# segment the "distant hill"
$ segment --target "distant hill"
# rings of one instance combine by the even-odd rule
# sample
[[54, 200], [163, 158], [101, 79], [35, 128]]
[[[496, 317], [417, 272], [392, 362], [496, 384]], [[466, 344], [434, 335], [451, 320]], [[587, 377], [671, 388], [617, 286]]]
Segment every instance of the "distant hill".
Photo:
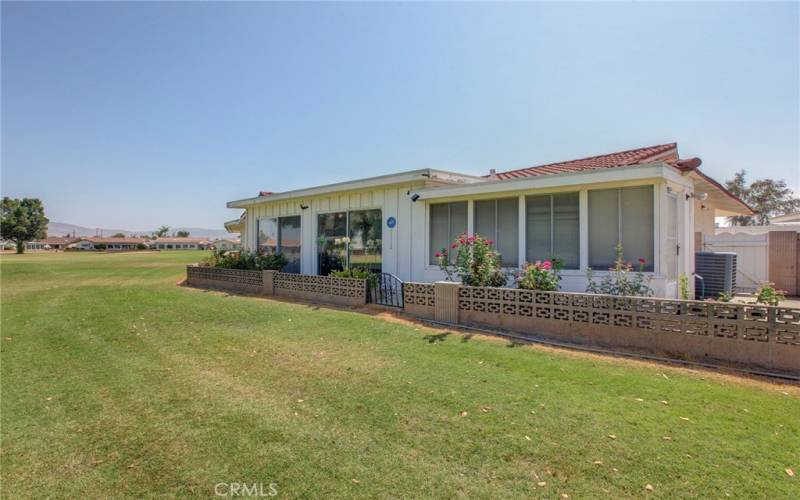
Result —
[[[51, 221], [48, 225], [48, 236], [64, 236], [68, 235], [87, 236], [91, 236], [100, 235], [108, 237], [114, 234], [121, 233], [127, 236], [134, 235], [151, 235], [156, 230], [140, 231], [133, 231], [122, 229], [98, 228], [93, 228], [66, 223], [56, 222]], [[188, 231], [192, 237], [202, 237], [211, 239], [228, 238], [239, 235], [229, 233], [223, 229], [216, 229], [185, 227], [171, 227], [169, 233], [171, 236], [174, 232], [183, 231]]]

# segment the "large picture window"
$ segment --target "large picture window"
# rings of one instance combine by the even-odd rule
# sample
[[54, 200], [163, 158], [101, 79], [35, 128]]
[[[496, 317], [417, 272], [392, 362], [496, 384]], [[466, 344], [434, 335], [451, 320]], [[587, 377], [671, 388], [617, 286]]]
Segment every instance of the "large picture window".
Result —
[[468, 216], [467, 201], [460, 202], [437, 204], [430, 205], [429, 237], [430, 235], [429, 263], [435, 265], [437, 261], [435, 254], [443, 249], [447, 249], [451, 254], [451, 261], [456, 257], [450, 251], [450, 245], [459, 236], [466, 233], [468, 229]]
[[290, 217], [266, 218], [258, 220], [258, 239], [257, 244], [259, 253], [266, 255], [281, 254], [288, 260], [283, 272], [300, 273], [301, 229], [301, 216], [290, 216]]
[[638, 266], [638, 259], [645, 259], [646, 263], [644, 267], [645, 271], [652, 271], [654, 258], [654, 230], [653, 185], [628, 188], [589, 191], [589, 266], [599, 270], [604, 270], [614, 266], [617, 245], [623, 246], [623, 260]]
[[506, 267], [517, 267], [519, 250], [519, 203], [518, 198], [474, 201], [474, 234], [494, 241], [494, 246], [501, 255], [501, 264]]
[[367, 268], [374, 272], [380, 272], [382, 268], [382, 213], [380, 209], [370, 210], [347, 211], [319, 214], [318, 219], [318, 274], [325, 276], [336, 270], [341, 270], [348, 266], [352, 268], [357, 267]]
[[579, 197], [578, 193], [566, 193], [562, 194], [526, 196], [526, 261], [531, 262], [550, 259], [555, 257], [561, 260], [565, 269], [578, 269], [580, 264]]

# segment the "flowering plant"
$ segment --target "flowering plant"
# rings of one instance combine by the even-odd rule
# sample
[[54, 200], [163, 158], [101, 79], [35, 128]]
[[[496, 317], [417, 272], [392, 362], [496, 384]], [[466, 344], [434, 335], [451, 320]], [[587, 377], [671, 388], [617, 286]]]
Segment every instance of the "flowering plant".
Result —
[[624, 296], [641, 296], [648, 297], [655, 293], [650, 286], [651, 276], [645, 275], [644, 270], [647, 261], [642, 258], [637, 259], [639, 263], [638, 270], [634, 273], [632, 264], [623, 260], [623, 247], [619, 244], [616, 248], [616, 255], [615, 266], [609, 269], [608, 274], [602, 277], [599, 283], [594, 280], [592, 268], [587, 268], [586, 274], [588, 283], [586, 293], [594, 293]]
[[558, 290], [560, 278], [559, 272], [561, 267], [559, 259], [538, 261], [532, 264], [526, 263], [520, 271], [516, 275], [517, 288], [535, 290], [554, 291]]
[[478, 235], [470, 236], [463, 234], [451, 244], [451, 252], [444, 248], [435, 253], [435, 257], [438, 265], [446, 275], [448, 281], [452, 280], [456, 274], [464, 285], [479, 287], [488, 286], [501, 287], [505, 285], [507, 277], [501, 268], [500, 255], [492, 246], [494, 242]]

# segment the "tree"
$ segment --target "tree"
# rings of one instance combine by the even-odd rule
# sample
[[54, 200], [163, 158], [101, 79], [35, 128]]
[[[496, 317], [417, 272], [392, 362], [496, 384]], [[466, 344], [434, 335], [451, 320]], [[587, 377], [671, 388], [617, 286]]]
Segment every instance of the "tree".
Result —
[[158, 237], [162, 237], [166, 236], [169, 230], [169, 226], [162, 226], [154, 232], [154, 236]]
[[769, 179], [757, 180], [748, 185], [745, 179], [746, 171], [742, 170], [735, 174], [734, 179], [726, 181], [726, 186], [729, 191], [741, 199], [755, 210], [757, 214], [753, 216], [737, 216], [727, 217], [732, 226], [768, 225], [771, 218], [790, 213], [800, 211], [800, 198], [794, 196], [792, 190], [787, 187], [785, 181]]
[[120, 232], [121, 233], [116, 233], [111, 237], [118, 238], [124, 238], [125, 236], [125, 234]]
[[38, 239], [46, 238], [47, 227], [49, 220], [45, 217], [43, 205], [39, 199], [25, 198], [21, 200], [4, 197], [0, 207], [0, 236], [4, 239], [13, 241], [16, 245], [16, 252], [20, 254], [24, 252], [26, 242]]
[[190, 236], [190, 235], [189, 231], [181, 230], [183, 231], [177, 231], [176, 236], [177, 237], [182, 238], [186, 238]]

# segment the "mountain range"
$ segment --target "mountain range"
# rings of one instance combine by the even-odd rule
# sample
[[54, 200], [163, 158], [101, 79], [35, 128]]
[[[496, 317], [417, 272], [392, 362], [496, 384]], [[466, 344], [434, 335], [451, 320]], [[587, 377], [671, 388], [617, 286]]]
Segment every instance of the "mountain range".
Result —
[[[104, 236], [108, 237], [118, 233], [126, 234], [126, 236], [137, 235], [139, 236], [152, 234], [155, 230], [137, 231], [132, 231], [124, 229], [102, 228], [92, 228], [73, 224], [50, 221], [48, 225], [47, 236], [64, 236], [68, 235], [85, 236]], [[237, 235], [229, 233], [223, 229], [214, 229], [190, 227], [170, 227], [168, 235], [181, 231], [188, 231], [192, 237], [200, 237], [212, 239], [229, 238]]]

